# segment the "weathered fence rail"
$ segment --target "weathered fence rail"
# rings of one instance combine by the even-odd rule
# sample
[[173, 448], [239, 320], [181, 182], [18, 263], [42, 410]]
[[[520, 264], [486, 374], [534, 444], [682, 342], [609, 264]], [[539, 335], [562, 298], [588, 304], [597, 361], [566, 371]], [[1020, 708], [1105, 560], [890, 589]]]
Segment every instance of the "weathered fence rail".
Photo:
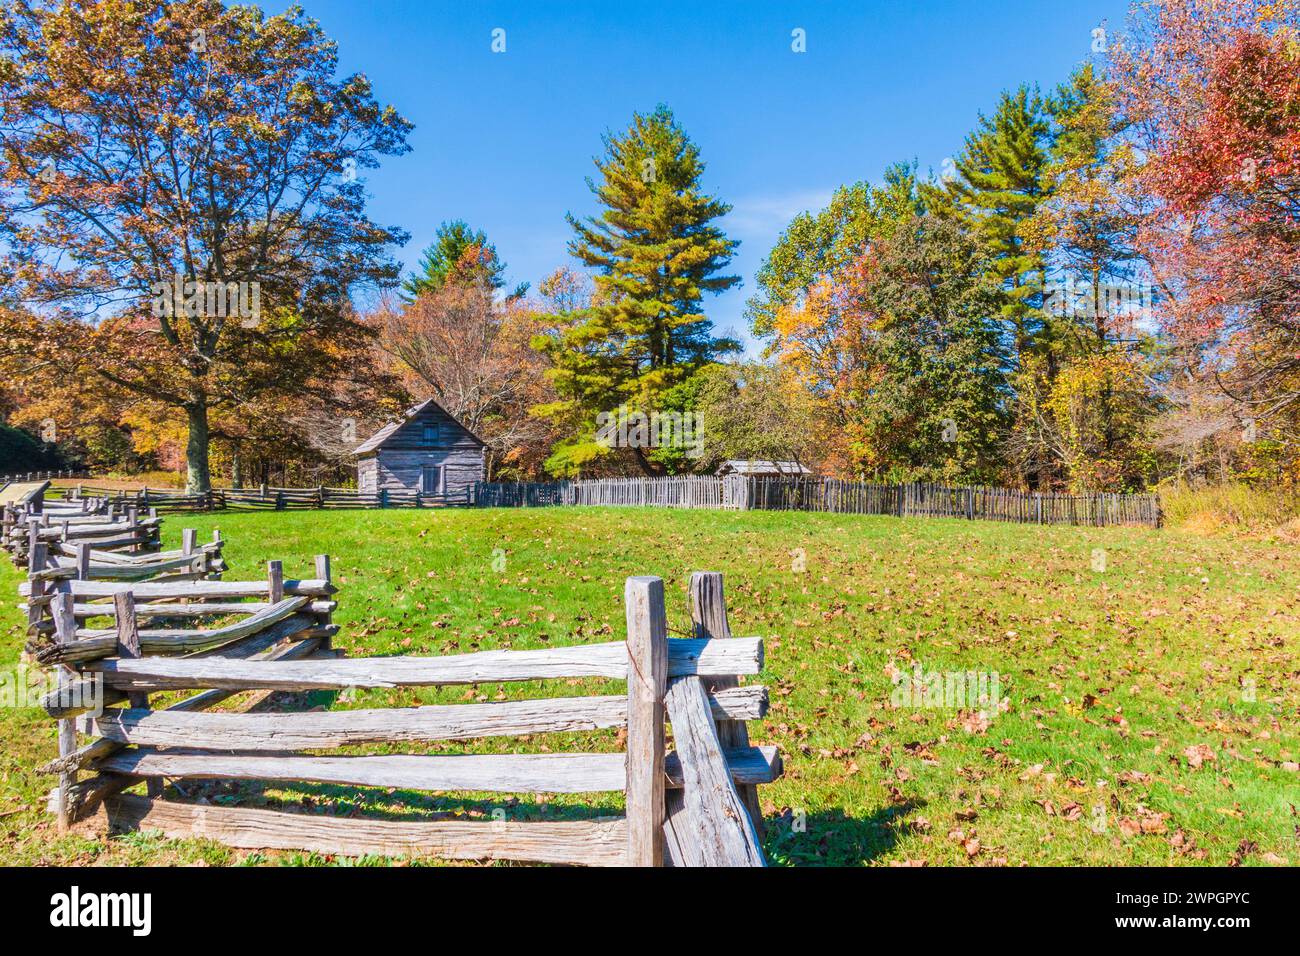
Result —
[[72, 487], [56, 487], [49, 490], [46, 497], [51, 500], [70, 499], [86, 496], [109, 499], [121, 507], [129, 503], [163, 513], [222, 511], [273, 511], [390, 508], [431, 508], [470, 505], [469, 495], [441, 495], [412, 491], [382, 490], [376, 493], [363, 493], [356, 490], [323, 486], [312, 488], [282, 488], [265, 486], [249, 489], [216, 489], [202, 494], [191, 494], [179, 490], [158, 488], [115, 489], [85, 485]]
[[[625, 590], [627, 637], [624, 642], [432, 657], [343, 658], [333, 647], [335, 602], [328, 555], [316, 557], [315, 578], [285, 579], [282, 562], [269, 561], [264, 581], [223, 581], [220, 535], [201, 547], [188, 529], [178, 550], [159, 551], [157, 508], [81, 494], [46, 501], [44, 482], [21, 487], [4, 509], [5, 539], [28, 566], [19, 590], [28, 625], [27, 653], [54, 673], [54, 687], [40, 703], [57, 725], [58, 755], [41, 769], [57, 778], [48, 803], [61, 831], [102, 808], [113, 829], [153, 828], [175, 837], [202, 836], [240, 847], [401, 856], [409, 854], [581, 864], [764, 865], [756, 786], [779, 777], [782, 762], [775, 748], [750, 746], [745, 723], [766, 714], [767, 690], [738, 681], [763, 669], [762, 640], [730, 637], [720, 574], [697, 573], [691, 581], [695, 636], [669, 639], [661, 579], [630, 577]], [[437, 792], [624, 793], [625, 815], [573, 822], [409, 823], [363, 819], [328, 819], [297, 813], [166, 800], [165, 780], [250, 780]], [[585, 678], [626, 681], [627, 694], [385, 709], [260, 713], [250, 708], [269, 694], [321, 689], [399, 688]], [[419, 744], [624, 727], [625, 752], [354, 755], [337, 751], [364, 744]], [[207, 712], [238, 694], [245, 706], [220, 713]], [[158, 694], [191, 693], [158, 709]], [[677, 750], [666, 753], [666, 723], [671, 723]], [[146, 795], [124, 792], [143, 781]]]
[[[157, 660], [155, 656], [184, 654], [189, 661], [287, 660], [329, 653], [329, 641], [337, 629], [331, 622], [333, 588], [328, 579], [328, 557], [317, 558], [317, 579], [284, 580], [280, 562], [270, 562], [266, 582], [189, 581], [99, 582], [79, 579], [59, 580], [47, 591], [35, 579], [20, 587], [29, 613], [29, 652], [43, 665], [57, 668], [57, 686], [42, 701], [45, 711], [60, 722], [59, 757], [42, 769], [60, 777], [49, 803], [63, 829], [148, 774], [125, 774], [115, 769], [122, 750], [131, 742], [98, 733], [96, 721], [129, 720], [152, 714], [146, 682], [113, 684], [97, 676], [94, 666], [114, 662]], [[235, 695], [233, 689], [217, 689], [186, 698], [159, 712], [174, 715], [200, 712]], [[159, 618], [170, 624], [179, 616], [188, 622], [186, 627], [142, 627], [140, 621]], [[161, 796], [161, 782], [150, 779], [150, 797]], [[92, 735], [90, 743], [79, 745], [78, 731]], [[207, 621], [230, 621], [235, 622], [204, 626]], [[80, 770], [92, 775], [78, 782]]]
[[135, 503], [120, 506], [102, 499], [83, 498], [71, 501], [47, 501], [48, 481], [5, 486], [0, 515], [0, 545], [11, 553], [15, 565], [32, 567], [32, 556], [39, 544], [42, 562], [35, 568], [59, 576], [67, 576], [66, 568], [92, 565], [99, 577], [146, 577], [161, 573], [181, 573], [193, 569], [159, 564], [176, 559], [178, 555], [159, 556], [161, 520], [152, 508], [143, 512]]
[[[767, 689], [736, 683], [763, 668], [762, 641], [713, 631], [726, 621], [721, 575], [696, 573], [691, 586], [697, 637], [669, 639], [661, 579], [635, 576], [626, 582], [627, 640], [602, 644], [418, 658], [341, 659], [322, 644], [335, 634], [327, 558], [321, 557], [315, 580], [288, 581], [273, 561], [266, 582], [99, 582], [61, 579], [49, 595], [24, 588], [29, 604], [52, 628], [33, 626], [30, 649], [42, 663], [62, 669], [59, 686], [43, 704], [61, 726], [59, 756], [42, 769], [60, 777], [49, 803], [64, 828], [102, 806], [112, 827], [158, 829], [170, 836], [206, 836], [243, 848], [307, 849], [333, 853], [419, 854], [577, 864], [763, 865], [755, 786], [777, 779], [782, 765], [775, 747], [754, 747], [734, 729], [767, 713]], [[493, 793], [625, 793], [625, 815], [564, 823], [521, 821], [494, 825], [328, 820], [297, 813], [232, 807], [212, 808], [162, 799], [162, 779], [309, 782], [355, 787]], [[626, 695], [306, 713], [204, 712], [235, 693], [500, 683], [588, 677], [627, 681]], [[604, 729], [626, 728], [625, 752], [340, 755], [329, 752], [365, 743], [417, 743]], [[138, 621], [185, 600], [191, 610], [251, 611], [242, 621], [210, 630], [140, 627]], [[201, 692], [164, 709], [151, 710], [148, 695], [181, 690]], [[154, 785], [149, 798], [122, 793], [141, 779]], [[108, 617], [113, 627], [101, 631], [81, 625], [97, 617]], [[665, 752], [666, 721], [672, 724], [677, 751]]]
[[58, 479], [71, 479], [87, 477], [85, 473], [69, 469], [57, 471], [40, 471], [0, 475], [0, 483], [13, 482], [29, 482]]

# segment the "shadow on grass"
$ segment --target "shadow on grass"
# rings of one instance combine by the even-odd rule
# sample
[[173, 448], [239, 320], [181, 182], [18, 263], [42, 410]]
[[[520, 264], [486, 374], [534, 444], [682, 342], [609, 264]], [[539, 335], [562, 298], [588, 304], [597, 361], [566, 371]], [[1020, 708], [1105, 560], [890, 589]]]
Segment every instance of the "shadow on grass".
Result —
[[433, 794], [410, 790], [383, 790], [341, 785], [301, 782], [273, 783], [228, 781], [185, 781], [171, 787], [176, 795], [188, 801], [202, 799], [216, 806], [240, 807], [294, 811], [345, 819], [354, 817], [397, 822], [428, 822], [442, 820], [493, 820], [495, 811], [502, 811], [504, 820], [512, 822], [564, 821], [587, 820], [622, 815], [621, 801], [599, 802], [599, 795], [587, 801], [569, 794], [564, 802], [521, 800], [509, 795]]
[[[202, 800], [215, 805], [273, 809], [339, 818], [363, 818], [392, 821], [480, 820], [503, 819], [513, 822], [575, 821], [623, 815], [620, 795], [559, 795], [548, 801], [524, 800], [505, 794], [456, 793], [431, 793], [303, 782], [191, 781], [172, 786], [175, 794], [189, 801]], [[885, 806], [865, 816], [850, 816], [837, 807], [804, 814], [788, 809], [765, 819], [764, 852], [772, 866], [867, 866], [891, 851], [910, 825], [907, 818], [924, 803], [909, 801]], [[273, 693], [252, 709], [262, 712], [328, 710], [337, 702], [337, 692]]]
[[[427, 822], [442, 820], [492, 820], [500, 810], [500, 818], [511, 822], [574, 821], [622, 816], [618, 800], [579, 802], [547, 802], [476, 794], [431, 794], [406, 790], [385, 791], [366, 788], [309, 783], [269, 784], [253, 781], [186, 781], [167, 795], [191, 801], [199, 800], [218, 806], [234, 806], [286, 811], [344, 819], [361, 818], [390, 821]], [[908, 817], [923, 804], [909, 802], [883, 807], [864, 817], [851, 816], [836, 807], [802, 816], [788, 809], [765, 819], [764, 851], [771, 866], [868, 866], [892, 850], [909, 827]]]
[[771, 865], [796, 866], [865, 866], [892, 850], [908, 825], [906, 817], [922, 805], [912, 801], [883, 807], [864, 817], [849, 816], [841, 809], [831, 808], [802, 816], [788, 808], [779, 816], [767, 818], [764, 848]]

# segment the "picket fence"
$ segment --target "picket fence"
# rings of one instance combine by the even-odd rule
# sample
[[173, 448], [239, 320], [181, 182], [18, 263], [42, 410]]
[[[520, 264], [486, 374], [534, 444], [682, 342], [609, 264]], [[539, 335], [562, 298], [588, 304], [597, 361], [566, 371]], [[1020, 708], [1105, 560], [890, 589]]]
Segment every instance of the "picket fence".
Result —
[[750, 478], [748, 507], [758, 510], [788, 510], [860, 514], [893, 515], [900, 517], [951, 517], [1032, 524], [1105, 526], [1110, 525], [1136, 525], [1158, 527], [1163, 522], [1157, 495], [1116, 494], [1064, 494], [1029, 492], [983, 486], [948, 486], [926, 483], [890, 485], [822, 478]]
[[1112, 525], [1161, 526], [1162, 515], [1157, 495], [1113, 494], [1062, 494], [1030, 492], [982, 486], [945, 486], [931, 483], [885, 484], [825, 478], [731, 476], [721, 477], [691, 476], [601, 479], [546, 483], [479, 483], [472, 489], [473, 502], [480, 506], [505, 507], [594, 505], [796, 511], [911, 517], [949, 517], [1047, 525], [1107, 526]]
[[121, 508], [130, 505], [159, 512], [418, 508], [575, 506], [798, 511], [907, 517], [946, 517], [1046, 525], [1160, 527], [1163, 519], [1158, 496], [1151, 494], [1065, 494], [1032, 492], [984, 486], [949, 486], [930, 483], [887, 484], [816, 477], [754, 477], [731, 475], [589, 479], [549, 482], [480, 482], [468, 487], [463, 495], [434, 495], [413, 491], [381, 491], [370, 495], [342, 487], [222, 489], [195, 495], [171, 489], [143, 488], [128, 491], [82, 486], [50, 489], [50, 496], [109, 498]]

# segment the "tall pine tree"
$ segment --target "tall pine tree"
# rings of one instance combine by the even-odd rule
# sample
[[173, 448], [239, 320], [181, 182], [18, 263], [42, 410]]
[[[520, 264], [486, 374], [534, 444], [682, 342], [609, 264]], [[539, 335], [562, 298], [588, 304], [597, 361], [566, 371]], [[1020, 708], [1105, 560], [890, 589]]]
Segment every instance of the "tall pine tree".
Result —
[[[1135, 321], [1138, 308], [1151, 301], [1139, 296], [1134, 280], [1141, 275], [1136, 248], [1137, 220], [1133, 194], [1136, 159], [1124, 133], [1126, 120], [1117, 107], [1114, 88], [1089, 64], [1082, 65], [1047, 103], [1054, 123], [1053, 143], [1044, 181], [1049, 195], [1027, 230], [1030, 241], [1045, 250], [1054, 289], [1045, 306], [1053, 331], [1052, 378], [1037, 389], [1039, 396], [1051, 392], [1033, 429], [1019, 431], [1012, 460], [1056, 459], [1074, 489], [1115, 491], [1143, 487], [1152, 461], [1146, 427], [1157, 409], [1156, 395], [1147, 387], [1142, 328]], [[1123, 298], [1104, 290], [1127, 289]]]
[[998, 314], [1005, 386], [1015, 397], [1008, 447], [1020, 480], [1032, 486], [1044, 487], [1056, 478], [1056, 467], [1039, 432], [1045, 414], [1043, 406], [1057, 371], [1053, 327], [1043, 309], [1046, 263], [1043, 247], [1032, 240], [1032, 226], [1047, 196], [1053, 130], [1044, 101], [1038, 93], [1023, 86], [1013, 92], [1003, 92], [993, 116], [983, 116], [955, 163], [956, 173], [942, 188], [926, 190], [927, 206], [938, 213], [956, 218], [977, 239], [988, 264], [988, 277], [998, 289]]
[[[738, 244], [714, 224], [731, 206], [701, 191], [703, 164], [696, 146], [663, 104], [647, 115], [635, 114], [626, 132], [604, 136], [604, 154], [595, 161], [600, 176], [587, 182], [603, 208], [598, 217], [567, 217], [575, 234], [568, 249], [581, 263], [596, 270], [594, 305], [558, 319], [553, 332], [538, 341], [554, 362], [550, 374], [560, 400], [536, 411], [563, 424], [573, 436], [558, 447], [547, 464], [553, 472], [570, 474], [608, 451], [594, 440], [598, 413], [614, 411], [621, 405], [646, 414], [664, 407], [667, 393], [704, 366], [741, 348], [734, 340], [716, 337], [701, 304], [705, 293], [719, 293], [739, 283], [739, 276], [723, 274]], [[648, 448], [634, 448], [632, 453], [643, 472], [659, 468]]]
[[1065, 287], [1070, 279], [1080, 292], [1078, 301], [1065, 302], [1067, 295], [1054, 296], [1049, 313], [1071, 323], [1069, 348], [1087, 353], [1105, 349], [1127, 331], [1093, 294], [1107, 283], [1132, 282], [1138, 275], [1138, 257], [1135, 251], [1137, 220], [1128, 203], [1135, 160], [1131, 147], [1122, 137], [1126, 124], [1115, 103], [1115, 91], [1090, 64], [1083, 65], [1059, 88], [1047, 105], [1056, 127], [1044, 182], [1048, 195], [1026, 232], [1031, 242], [1049, 253], [1048, 267], [1058, 287]]
[[955, 215], [966, 225], [982, 247], [990, 264], [991, 276], [1002, 290], [1001, 314], [1005, 323], [1010, 356], [1016, 368], [1021, 367], [1030, 354], [1043, 348], [1045, 329], [1041, 309], [1044, 279], [1044, 261], [1041, 251], [1027, 240], [1025, 231], [1044, 199], [1044, 174], [1049, 162], [1050, 126], [1041, 95], [1022, 86], [1014, 92], [1003, 93], [993, 117], [981, 116], [979, 127], [967, 137], [965, 148], [955, 162], [957, 175], [948, 182], [944, 194], [929, 193], [930, 208]]
[[[417, 271], [406, 278], [402, 285], [402, 292], [410, 299], [436, 291], [459, 276], [469, 281], [483, 281], [496, 291], [504, 287], [506, 266], [500, 259], [496, 249], [482, 230], [474, 230], [462, 219], [442, 223], [436, 231], [434, 241], [423, 250]], [[510, 298], [520, 298], [527, 292], [528, 283], [517, 286]]]

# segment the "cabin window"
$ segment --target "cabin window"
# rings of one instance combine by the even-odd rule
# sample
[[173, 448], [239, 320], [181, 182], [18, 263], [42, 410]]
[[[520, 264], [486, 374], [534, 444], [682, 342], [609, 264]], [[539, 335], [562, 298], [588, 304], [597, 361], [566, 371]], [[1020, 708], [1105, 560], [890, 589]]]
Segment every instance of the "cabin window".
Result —
[[425, 422], [423, 425], [423, 443], [426, 445], [434, 445], [438, 444], [440, 436], [438, 423], [434, 422]]
[[438, 494], [442, 493], [441, 481], [442, 473], [441, 465], [425, 465], [422, 467], [420, 491], [424, 494]]

